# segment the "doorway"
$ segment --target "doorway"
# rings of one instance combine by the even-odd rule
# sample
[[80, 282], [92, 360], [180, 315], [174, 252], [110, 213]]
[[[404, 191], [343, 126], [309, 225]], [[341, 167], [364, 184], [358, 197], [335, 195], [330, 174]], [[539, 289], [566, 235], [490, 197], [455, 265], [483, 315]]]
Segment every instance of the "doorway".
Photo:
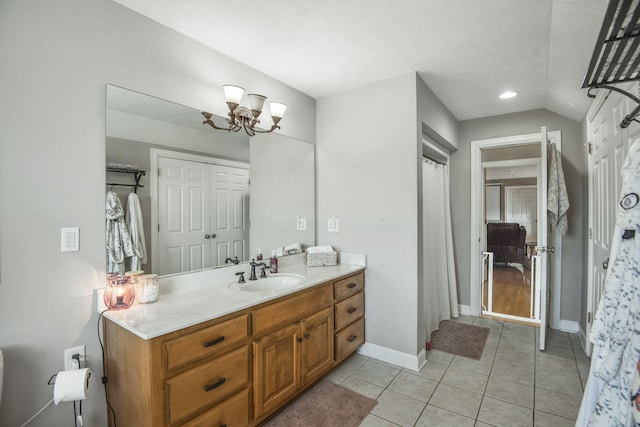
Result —
[[[482, 166], [482, 151], [494, 148], [539, 144], [541, 152], [539, 156], [546, 160], [547, 144], [541, 144], [541, 141], [553, 143], [558, 151], [561, 151], [561, 133], [557, 131], [549, 132], [543, 127], [540, 133], [503, 137], [472, 141], [470, 154], [471, 162], [471, 217], [470, 240], [470, 275], [471, 281], [469, 314], [474, 315], [480, 315], [481, 311], [482, 285], [485, 272], [481, 269], [485, 262], [482, 249], [485, 243], [486, 235], [486, 228], [483, 222], [484, 201], [483, 192], [485, 181]], [[541, 326], [549, 323], [552, 328], [558, 329], [560, 321], [560, 311], [561, 291], [560, 287], [561, 267], [561, 246], [562, 242], [559, 233], [552, 233], [547, 244], [547, 233], [538, 233], [543, 235], [544, 240], [538, 242], [538, 250], [534, 256], [538, 261], [532, 268], [535, 279], [542, 279], [543, 286], [535, 293], [534, 304], [539, 304]], [[546, 197], [538, 197], [540, 212], [545, 212], [544, 216], [539, 216], [539, 221], [546, 222]], [[540, 188], [546, 188], [546, 162], [541, 161]], [[540, 327], [540, 347], [544, 349], [544, 342], [545, 328]], [[540, 224], [539, 229], [547, 229]], [[545, 289], [548, 282], [549, 288]], [[547, 305], [549, 309], [547, 315]]]
[[534, 281], [532, 277], [533, 251], [537, 240], [538, 190], [537, 186], [540, 166], [539, 147], [534, 145], [504, 148], [488, 149], [482, 153], [484, 158], [496, 158], [519, 157], [537, 155], [537, 157], [482, 162], [485, 183], [483, 221], [486, 235], [485, 244], [482, 249], [485, 254], [483, 265], [482, 314], [525, 323], [535, 323], [538, 312], [535, 300]]

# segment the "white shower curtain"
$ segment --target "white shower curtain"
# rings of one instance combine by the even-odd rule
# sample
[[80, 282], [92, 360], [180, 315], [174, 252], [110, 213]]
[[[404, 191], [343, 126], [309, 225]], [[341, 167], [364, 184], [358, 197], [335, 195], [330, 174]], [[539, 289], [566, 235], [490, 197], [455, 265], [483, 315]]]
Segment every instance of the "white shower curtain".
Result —
[[423, 162], [423, 284], [424, 288], [423, 297], [423, 305], [426, 337], [425, 342], [431, 342], [431, 333], [439, 328], [439, 323], [444, 320], [459, 316], [458, 307], [457, 284], [455, 270], [451, 224], [448, 169], [446, 165], [438, 164], [426, 158]]

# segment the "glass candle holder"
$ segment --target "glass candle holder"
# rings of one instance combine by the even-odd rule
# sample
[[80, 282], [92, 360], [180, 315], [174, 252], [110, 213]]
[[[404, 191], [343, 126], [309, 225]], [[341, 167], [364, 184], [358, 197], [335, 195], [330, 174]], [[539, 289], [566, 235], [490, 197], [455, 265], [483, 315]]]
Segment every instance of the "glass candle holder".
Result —
[[137, 294], [137, 298], [139, 302], [143, 304], [156, 302], [159, 298], [159, 287], [157, 279], [157, 274], [147, 274], [142, 276], [141, 276], [139, 288], [140, 289]]
[[104, 294], [104, 302], [108, 309], [113, 310], [120, 310], [129, 308], [133, 303], [135, 299], [135, 289], [128, 277], [118, 276], [112, 276], [108, 278]]

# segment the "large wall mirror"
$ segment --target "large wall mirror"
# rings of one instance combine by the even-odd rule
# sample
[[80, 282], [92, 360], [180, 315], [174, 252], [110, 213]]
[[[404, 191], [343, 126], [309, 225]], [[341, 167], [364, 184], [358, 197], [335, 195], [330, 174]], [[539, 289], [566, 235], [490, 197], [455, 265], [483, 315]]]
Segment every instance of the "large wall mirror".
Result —
[[[256, 257], [259, 251], [268, 259], [273, 250], [299, 245], [302, 249], [315, 244], [314, 145], [275, 133], [260, 134], [250, 138], [241, 131], [236, 133], [216, 130], [202, 123], [204, 119], [199, 110], [108, 84], [106, 116], [107, 203], [120, 203], [125, 211], [131, 210], [131, 219], [125, 223], [144, 230], [145, 260], [125, 255], [123, 265], [107, 259], [107, 271], [141, 270], [163, 276], [222, 266], [230, 258], [244, 262]], [[114, 253], [113, 246], [120, 245], [117, 227], [107, 219], [107, 251]], [[213, 116], [216, 122], [223, 126], [225, 119]], [[139, 209], [134, 208], [136, 195], [139, 203]]]

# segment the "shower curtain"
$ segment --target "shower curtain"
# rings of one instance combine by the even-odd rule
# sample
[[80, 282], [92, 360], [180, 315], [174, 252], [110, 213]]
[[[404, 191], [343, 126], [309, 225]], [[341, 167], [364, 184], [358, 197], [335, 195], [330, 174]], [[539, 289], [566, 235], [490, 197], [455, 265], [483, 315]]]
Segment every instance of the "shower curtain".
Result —
[[448, 169], [446, 165], [439, 164], [429, 159], [424, 159], [423, 165], [423, 303], [425, 330], [427, 343], [431, 342], [431, 333], [439, 328], [439, 323], [444, 320], [459, 316], [458, 307], [457, 284], [455, 270], [451, 224]]

